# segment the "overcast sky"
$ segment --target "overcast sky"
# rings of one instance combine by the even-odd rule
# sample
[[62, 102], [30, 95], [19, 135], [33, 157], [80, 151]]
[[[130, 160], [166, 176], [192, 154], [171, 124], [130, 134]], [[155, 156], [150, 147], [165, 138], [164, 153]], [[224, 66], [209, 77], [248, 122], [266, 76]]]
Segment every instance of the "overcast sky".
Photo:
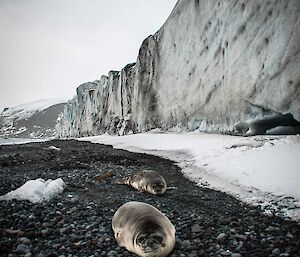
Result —
[[135, 62], [139, 48], [144, 38], [156, 32], [163, 24], [178, 0], [44, 0], [0, 0], [0, 109], [36, 100], [67, 96], [72, 97], [75, 93], [76, 87], [85, 82], [95, 80], [107, 74], [109, 70], [121, 70], [127, 63]]

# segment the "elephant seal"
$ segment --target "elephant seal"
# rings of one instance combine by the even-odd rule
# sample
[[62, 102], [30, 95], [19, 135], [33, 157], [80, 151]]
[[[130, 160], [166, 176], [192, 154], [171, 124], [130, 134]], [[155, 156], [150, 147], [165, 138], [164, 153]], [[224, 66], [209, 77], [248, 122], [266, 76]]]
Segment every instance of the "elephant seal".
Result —
[[154, 207], [148, 204], [140, 202], [127, 202], [117, 210], [112, 219], [112, 227], [116, 241], [120, 247], [124, 247], [129, 251], [136, 254], [141, 257], [165, 257], [172, 251], [175, 245], [175, 228], [168, 218], [164, 214]]
[[[277, 114], [273, 116], [255, 120], [247, 122], [245, 121], [240, 121], [235, 124], [235, 129], [238, 133], [243, 135], [245, 136], [262, 135], [269, 134], [268, 131], [273, 131], [271, 130], [280, 126], [280, 130], [281, 134], [286, 134], [288, 130], [289, 131], [299, 132], [299, 130], [300, 122], [294, 119], [293, 115], [290, 113], [286, 113], [288, 114]], [[292, 127], [296, 128], [293, 130], [291, 130], [291, 126]], [[287, 129], [283, 129], [283, 127], [286, 127]]]
[[145, 192], [145, 191], [155, 195], [161, 195], [165, 193], [167, 189], [167, 186], [164, 178], [153, 170], [144, 170], [133, 174], [133, 175], [126, 179], [120, 180], [115, 183], [129, 185], [141, 192]]

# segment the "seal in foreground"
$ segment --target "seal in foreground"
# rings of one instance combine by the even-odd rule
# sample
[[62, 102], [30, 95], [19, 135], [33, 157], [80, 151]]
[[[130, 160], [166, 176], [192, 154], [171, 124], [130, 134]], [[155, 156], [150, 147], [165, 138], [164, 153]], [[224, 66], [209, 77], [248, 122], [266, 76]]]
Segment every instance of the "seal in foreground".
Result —
[[140, 202], [128, 202], [121, 206], [114, 215], [112, 221], [112, 226], [116, 240], [119, 246], [124, 247], [129, 251], [143, 257], [165, 257], [172, 251], [175, 245], [175, 229], [173, 225], [170, 221], [164, 214], [154, 207], [148, 204]]

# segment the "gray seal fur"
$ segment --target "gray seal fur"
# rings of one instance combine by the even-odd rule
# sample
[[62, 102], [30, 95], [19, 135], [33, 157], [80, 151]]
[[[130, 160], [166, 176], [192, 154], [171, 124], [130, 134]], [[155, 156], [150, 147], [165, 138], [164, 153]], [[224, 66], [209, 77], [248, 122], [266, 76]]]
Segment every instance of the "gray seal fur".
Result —
[[112, 221], [112, 228], [117, 242], [120, 247], [124, 247], [129, 251], [136, 254], [141, 257], [165, 257], [172, 251], [175, 245], [175, 228], [168, 218], [156, 208], [148, 204], [140, 202], [128, 202], [121, 206], [114, 215]]
[[167, 189], [167, 185], [164, 178], [156, 172], [152, 170], [144, 170], [133, 174], [133, 175], [126, 179], [121, 180], [116, 182], [119, 184], [126, 184], [131, 186], [141, 192], [148, 192], [155, 195], [161, 195], [165, 193]]

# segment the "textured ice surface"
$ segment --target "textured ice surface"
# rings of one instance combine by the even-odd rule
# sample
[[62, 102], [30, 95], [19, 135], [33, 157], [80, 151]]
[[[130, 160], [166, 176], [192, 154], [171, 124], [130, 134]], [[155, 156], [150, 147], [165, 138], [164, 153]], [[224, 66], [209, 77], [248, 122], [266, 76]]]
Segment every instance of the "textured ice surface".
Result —
[[179, 0], [167, 21], [158, 32], [143, 41], [135, 64], [128, 65], [119, 72], [112, 71], [98, 81], [81, 85], [78, 89], [76, 97], [70, 101], [57, 125], [58, 135], [62, 137], [95, 135], [106, 132], [113, 134], [126, 134], [134, 132], [141, 132], [157, 128], [176, 131], [231, 131], [235, 123], [241, 120], [251, 120], [278, 113], [292, 113], [296, 119], [300, 121], [300, 21], [299, 17], [300, 7], [300, 0], [282, 1], [241, 1]]
[[63, 192], [65, 184], [63, 180], [60, 178], [53, 180], [50, 179], [46, 181], [40, 178], [39, 179], [26, 181], [26, 183], [17, 189], [6, 194], [7, 195], [0, 196], [0, 200], [10, 200], [14, 199], [21, 200], [29, 200], [30, 202], [37, 203], [50, 200], [51, 199], [57, 195]]

